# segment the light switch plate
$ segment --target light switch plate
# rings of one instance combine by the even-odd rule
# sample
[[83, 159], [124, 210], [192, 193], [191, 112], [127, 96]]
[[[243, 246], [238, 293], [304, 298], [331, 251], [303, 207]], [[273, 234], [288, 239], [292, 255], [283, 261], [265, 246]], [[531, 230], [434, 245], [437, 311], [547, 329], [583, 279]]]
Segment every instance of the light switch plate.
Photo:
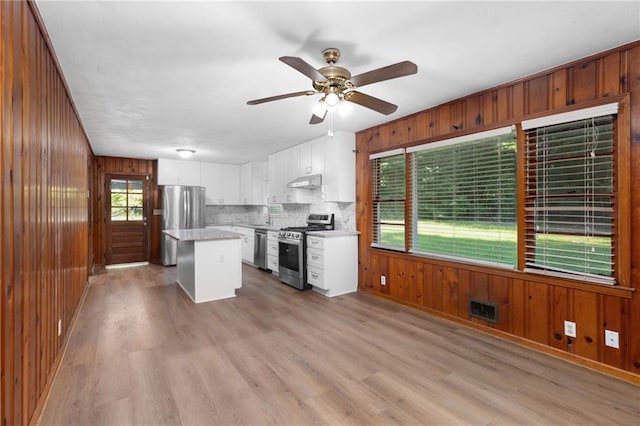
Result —
[[569, 337], [576, 337], [576, 323], [574, 322], [568, 321], [564, 321], [564, 323], [565, 335]]
[[605, 344], [606, 346], [619, 349], [619, 333], [614, 331], [609, 330], [605, 330]]

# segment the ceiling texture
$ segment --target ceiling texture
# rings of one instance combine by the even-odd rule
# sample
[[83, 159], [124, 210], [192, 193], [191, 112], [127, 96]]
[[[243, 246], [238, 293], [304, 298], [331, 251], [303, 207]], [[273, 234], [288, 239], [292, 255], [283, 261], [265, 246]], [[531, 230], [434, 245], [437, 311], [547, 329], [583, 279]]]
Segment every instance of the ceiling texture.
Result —
[[424, 1], [420, 2], [230, 1], [171, 2], [161, 1], [61, 1], [35, 0], [95, 154], [149, 159], [178, 158], [176, 148], [196, 149], [194, 160], [235, 164], [267, 159], [268, 154], [327, 134], [329, 122], [309, 125], [310, 114], [320, 95], [296, 97], [249, 107], [248, 100], [313, 89], [309, 78], [278, 60], [282, 56], [298, 56], [316, 68], [325, 66], [321, 51], [332, 46], [343, 53], [337, 65], [348, 68], [354, 75], [405, 60], [418, 64], [417, 74], [364, 86], [360, 91], [398, 105], [396, 113], [386, 116], [355, 104], [345, 115], [335, 114], [334, 129], [357, 132], [442, 103], [608, 49], [640, 39], [640, 1], [572, 2], [448, 2]]

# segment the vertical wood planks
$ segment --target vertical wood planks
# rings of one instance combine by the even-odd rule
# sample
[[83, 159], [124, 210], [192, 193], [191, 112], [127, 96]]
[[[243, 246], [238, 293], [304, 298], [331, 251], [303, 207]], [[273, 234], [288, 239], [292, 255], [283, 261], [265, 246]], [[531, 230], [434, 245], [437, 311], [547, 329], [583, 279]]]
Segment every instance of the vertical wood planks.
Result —
[[[624, 73], [621, 77], [622, 84], [629, 89], [634, 96], [630, 97], [631, 119], [631, 188], [640, 188], [640, 64], [640, 46], [636, 46], [624, 55], [625, 66], [620, 70]], [[631, 281], [636, 288], [636, 295], [630, 302], [630, 309], [628, 322], [631, 326], [629, 335], [629, 369], [636, 374], [640, 374], [640, 333], [631, 331], [637, 330], [640, 323], [640, 295], [637, 294], [640, 290], [640, 251], [636, 242], [635, 250], [631, 250], [631, 264], [635, 265], [631, 271]], [[640, 191], [636, 190], [630, 192], [630, 200], [632, 208], [631, 233], [634, 237], [634, 241], [638, 241], [638, 235], [640, 235]]]
[[[0, 340], [1, 346], [0, 423], [8, 425], [26, 424], [31, 421], [51, 377], [55, 363], [86, 284], [90, 253], [89, 249], [88, 202], [86, 194], [89, 187], [87, 165], [92, 156], [90, 148], [39, 26], [28, 2], [0, 2], [0, 179], [2, 186], [0, 197]], [[61, 336], [58, 336], [58, 320], [61, 320]]]

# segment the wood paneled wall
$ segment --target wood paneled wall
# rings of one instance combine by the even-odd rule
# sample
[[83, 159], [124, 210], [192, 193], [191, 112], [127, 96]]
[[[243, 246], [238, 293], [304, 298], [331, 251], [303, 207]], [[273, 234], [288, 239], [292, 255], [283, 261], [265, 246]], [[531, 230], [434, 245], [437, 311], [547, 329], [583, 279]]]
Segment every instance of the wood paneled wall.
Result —
[[150, 160], [100, 156], [95, 158], [92, 188], [95, 195], [93, 199], [94, 221], [93, 245], [95, 249], [94, 264], [99, 267], [105, 265], [106, 242], [107, 232], [106, 228], [107, 198], [108, 194], [105, 194], [105, 175], [116, 173], [131, 175], [149, 176], [150, 184], [150, 191], [149, 198], [151, 202], [150, 215], [148, 222], [150, 227], [149, 244], [149, 262], [160, 263], [160, 239], [161, 216], [153, 214], [153, 209], [161, 208], [160, 192], [156, 184], [157, 178], [157, 160]]
[[[634, 242], [640, 241], [640, 191], [630, 188], [640, 188], [640, 41], [616, 49], [438, 106], [357, 134], [357, 228], [361, 233], [359, 251], [359, 288], [363, 290], [507, 337], [524, 343], [640, 382], [640, 246], [634, 244], [621, 255], [629, 255], [630, 281], [623, 286], [600, 286], [524, 273], [438, 260], [371, 248], [371, 167], [368, 154], [390, 148], [414, 145], [519, 122], [524, 118], [560, 112], [566, 109], [592, 105], [610, 98], [617, 100], [624, 99], [630, 109], [631, 164], [629, 189], [619, 196], [631, 204], [630, 231]], [[470, 296], [499, 305], [498, 322], [494, 324], [468, 317], [468, 300]], [[604, 345], [604, 329], [620, 331], [620, 349], [609, 348]], [[564, 319], [577, 322], [578, 338], [569, 340], [564, 335]], [[380, 286], [380, 275], [387, 275], [387, 286]]]
[[73, 318], [86, 286], [90, 265], [89, 187], [92, 152], [49, 48], [31, 4], [24, 2], [2, 1], [0, 7], [0, 176], [2, 190], [0, 194], [0, 368], [1, 372], [0, 399], [0, 420], [3, 425], [27, 424], [32, 418], [52, 378]]

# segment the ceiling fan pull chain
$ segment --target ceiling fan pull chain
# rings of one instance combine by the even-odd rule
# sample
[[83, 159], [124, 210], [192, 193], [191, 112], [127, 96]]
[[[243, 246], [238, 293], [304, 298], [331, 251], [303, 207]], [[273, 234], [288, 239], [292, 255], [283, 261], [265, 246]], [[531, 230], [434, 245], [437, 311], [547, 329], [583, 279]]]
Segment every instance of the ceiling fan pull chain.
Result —
[[334, 115], [334, 111], [330, 110], [328, 112], [328, 122], [329, 126], [328, 135], [331, 139], [332, 138], [334, 137], [334, 121], [333, 119]]

